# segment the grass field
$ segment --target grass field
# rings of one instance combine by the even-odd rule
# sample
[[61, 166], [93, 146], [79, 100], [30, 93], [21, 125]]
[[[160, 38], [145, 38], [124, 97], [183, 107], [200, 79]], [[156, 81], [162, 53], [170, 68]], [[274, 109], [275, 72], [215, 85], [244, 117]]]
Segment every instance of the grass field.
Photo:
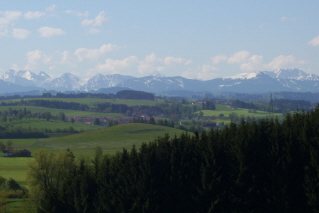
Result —
[[53, 131], [57, 129], [58, 128], [63, 129], [67, 128], [72, 127], [76, 130], [80, 131], [81, 130], [88, 131], [95, 130], [103, 128], [103, 127], [96, 125], [89, 125], [84, 123], [78, 122], [73, 123], [69, 122], [65, 122], [57, 120], [50, 120], [48, 121], [40, 119], [23, 119], [19, 121], [9, 122], [5, 123], [9, 126], [20, 126], [24, 128], [28, 128], [31, 127], [32, 129], [35, 128], [41, 129], [45, 128], [50, 129]]
[[[202, 110], [204, 116], [217, 116], [217, 118], [220, 114], [224, 114], [225, 117], [228, 117], [231, 113], [235, 112], [236, 113], [240, 116], [243, 116], [247, 117], [248, 116], [258, 118], [264, 118], [270, 115], [268, 114], [270, 113], [263, 111], [258, 111], [258, 109], [256, 113], [250, 113], [249, 114], [248, 109], [244, 109], [240, 108], [234, 109], [229, 106], [225, 105], [216, 104], [216, 110]], [[273, 113], [273, 116], [276, 117], [281, 118], [283, 114], [279, 113]], [[199, 113], [199, 112], [200, 111], [196, 112]]]
[[26, 180], [26, 174], [28, 167], [28, 165], [32, 160], [33, 162], [33, 158], [27, 157], [16, 157], [12, 158], [4, 157], [0, 157], [0, 176], [1, 176], [8, 179], [8, 178], [12, 178], [14, 179], [20, 184], [24, 186], [26, 186], [27, 185]]
[[[25, 98], [24, 101], [33, 100], [43, 100], [54, 101], [73, 102], [82, 104], [86, 104], [91, 107], [95, 104], [93, 103], [104, 103], [109, 102], [107, 103], [121, 104], [125, 104], [129, 106], [142, 106], [140, 105], [154, 106], [158, 103], [157, 101], [145, 100], [125, 99], [108, 99], [88, 98]], [[19, 102], [22, 100], [20, 99], [13, 99], [11, 100], [5, 100], [0, 102], [4, 102], [7, 103], [14, 102]]]
[[[144, 142], [149, 142], [160, 136], [164, 136], [167, 132], [172, 137], [181, 134], [183, 131], [177, 129], [156, 125], [131, 123], [127, 124], [119, 125], [94, 131], [87, 132], [60, 137], [44, 139], [10, 139], [13, 143], [14, 149], [28, 149], [33, 153], [40, 149], [45, 149], [50, 151], [57, 152], [70, 148], [74, 153], [76, 157], [92, 157], [94, 154], [94, 147], [99, 146], [103, 149], [103, 153], [112, 155], [118, 151], [122, 150], [124, 148], [130, 149], [133, 145], [139, 146]], [[20, 157], [12, 158], [0, 157], [0, 176], [7, 178], [13, 178], [22, 185], [26, 186], [26, 174], [29, 162], [33, 161], [33, 157]], [[6, 142], [7, 139], [3, 139], [2, 142]]]
[[79, 134], [76, 134], [58, 138], [47, 139], [39, 140], [33, 145], [33, 149], [40, 149], [42, 148], [57, 151], [61, 150], [65, 150], [69, 148], [78, 156], [91, 156], [95, 146], [100, 146], [106, 154], [113, 154], [120, 150], [124, 147], [130, 149], [134, 143], [137, 147], [143, 142], [147, 142], [152, 140], [167, 133], [172, 136], [181, 134], [183, 131], [176, 129], [162, 126], [146, 124], [134, 123], [130, 123], [121, 125], [113, 126], [109, 128], [105, 128], [100, 130], [87, 132]]
[[3, 111], [8, 110], [9, 107], [13, 109], [14, 110], [23, 110], [25, 107], [27, 111], [31, 111], [31, 113], [42, 113], [50, 111], [49, 112], [54, 116], [59, 114], [59, 112], [63, 112], [66, 116], [76, 116], [95, 117], [110, 117], [114, 118], [119, 117], [125, 117], [126, 115], [119, 113], [104, 113], [85, 111], [72, 110], [62, 109], [48, 108], [44, 107], [30, 106], [0, 106], [0, 111]]

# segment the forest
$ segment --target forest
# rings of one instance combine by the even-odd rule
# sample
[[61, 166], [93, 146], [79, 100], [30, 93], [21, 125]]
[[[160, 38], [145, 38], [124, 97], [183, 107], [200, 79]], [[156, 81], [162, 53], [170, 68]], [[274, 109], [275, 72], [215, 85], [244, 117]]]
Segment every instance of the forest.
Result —
[[34, 156], [35, 160], [30, 166], [28, 173], [28, 178], [30, 189], [30, 202], [34, 211], [39, 212], [319, 212], [319, 107], [313, 110], [290, 113], [282, 120], [271, 118], [248, 122], [243, 120], [238, 124], [232, 123], [221, 129], [213, 129], [208, 132], [185, 133], [180, 136], [170, 137], [166, 135], [145, 143], [139, 149], [134, 146], [129, 150], [125, 149], [113, 156], [103, 155], [101, 148], [96, 147], [94, 159], [76, 158], [70, 149], [57, 154], [41, 150]]

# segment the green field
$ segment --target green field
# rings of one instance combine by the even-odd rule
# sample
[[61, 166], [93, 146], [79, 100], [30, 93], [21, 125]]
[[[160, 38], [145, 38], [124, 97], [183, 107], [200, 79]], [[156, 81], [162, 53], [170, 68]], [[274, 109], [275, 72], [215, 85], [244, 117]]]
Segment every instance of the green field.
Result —
[[[160, 136], [164, 136], [167, 132], [172, 137], [181, 134], [183, 131], [176, 129], [162, 126], [146, 124], [131, 123], [129, 124], [124, 124], [98, 130], [60, 137], [43, 139], [10, 139], [13, 143], [14, 149], [28, 149], [33, 153], [40, 149], [45, 149], [50, 151], [57, 152], [70, 148], [74, 153], [76, 157], [92, 157], [94, 154], [94, 148], [99, 145], [103, 150], [104, 154], [113, 154], [125, 148], [130, 149], [133, 145], [139, 146], [144, 142], [149, 142]], [[33, 161], [33, 158], [21, 157], [12, 158], [0, 157], [0, 176], [7, 178], [13, 178], [26, 187], [26, 174], [29, 162]], [[7, 139], [0, 140], [5, 143]]]
[[15, 127], [19, 126], [25, 128], [36, 128], [40, 130], [45, 128], [54, 131], [58, 128], [61, 129], [66, 129], [72, 126], [75, 130], [79, 131], [83, 130], [84, 131], [89, 131], [104, 128], [98, 125], [89, 125], [84, 123], [78, 122], [73, 123], [69, 122], [65, 122], [58, 120], [50, 120], [48, 121], [40, 119], [23, 119], [19, 121], [7, 122], [6, 124], [9, 126], [15, 126]]
[[23, 157], [7, 158], [9, 157], [0, 157], [0, 176], [1, 176], [8, 179], [8, 178], [12, 178], [14, 179], [20, 184], [24, 186], [26, 186], [27, 185], [26, 180], [26, 173], [28, 168], [28, 164], [32, 161], [33, 161], [33, 158]]
[[[204, 116], [217, 116], [217, 118], [220, 114], [224, 114], [225, 117], [228, 117], [231, 113], [235, 112], [236, 113], [240, 116], [244, 116], [246, 117], [248, 116], [258, 118], [264, 118], [270, 115], [268, 114], [270, 113], [263, 111], [258, 111], [257, 109], [256, 113], [250, 113], [249, 114], [248, 109], [238, 108], [234, 109], [227, 105], [224, 105], [216, 104], [216, 110], [202, 110]], [[273, 113], [273, 115], [272, 116], [280, 118], [282, 117], [282, 114], [280, 113]], [[200, 111], [196, 112], [199, 113]]]
[[106, 154], [113, 154], [123, 148], [131, 148], [133, 144], [139, 146], [143, 142], [147, 142], [152, 140], [167, 133], [172, 136], [181, 134], [183, 131], [173, 128], [166, 127], [157, 125], [134, 123], [130, 123], [121, 125], [113, 126], [109, 128], [105, 128], [100, 130], [81, 133], [58, 138], [47, 139], [39, 140], [33, 145], [33, 149], [48, 149], [56, 151], [63, 150], [69, 148], [78, 156], [92, 156], [92, 153], [95, 146], [100, 146]]
[[[86, 104], [91, 107], [94, 106], [94, 103], [106, 103], [121, 104], [125, 104], [129, 106], [142, 106], [140, 105], [154, 106], [158, 103], [157, 101], [145, 100], [125, 99], [109, 99], [89, 98], [25, 98], [24, 101], [33, 100], [43, 100], [54, 101], [73, 102], [82, 104]], [[14, 99], [10, 100], [5, 100], [0, 102], [8, 103], [19, 102], [22, 100], [20, 99]]]
[[0, 106], [0, 111], [4, 111], [9, 109], [7, 108], [11, 108], [14, 110], [23, 110], [25, 107], [27, 111], [31, 111], [31, 113], [41, 113], [48, 112], [48, 111], [54, 116], [59, 114], [59, 112], [63, 112], [66, 116], [74, 116], [93, 117], [110, 117], [114, 118], [119, 117], [125, 117], [126, 115], [119, 113], [104, 113], [85, 111], [72, 110], [62, 109], [48, 108], [44, 107], [30, 106]]

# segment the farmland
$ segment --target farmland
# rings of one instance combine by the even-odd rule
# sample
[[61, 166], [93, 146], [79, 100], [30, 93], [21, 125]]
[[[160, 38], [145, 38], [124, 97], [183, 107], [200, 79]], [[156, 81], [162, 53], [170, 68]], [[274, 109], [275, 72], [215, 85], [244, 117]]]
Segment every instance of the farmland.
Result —
[[[147, 124], [123, 124], [103, 129], [60, 137], [45, 139], [11, 139], [15, 149], [28, 149], [34, 153], [40, 149], [45, 149], [49, 151], [56, 152], [67, 149], [68, 148], [72, 150], [77, 157], [92, 157], [94, 153], [94, 149], [96, 146], [100, 146], [105, 154], [113, 154], [125, 148], [130, 149], [134, 145], [139, 146], [143, 142], [147, 142], [165, 134], [168, 134], [172, 137], [180, 135], [183, 131], [177, 129]], [[34, 159], [24, 157], [10, 158], [0, 157], [0, 166], [1, 176], [8, 178], [12, 177], [22, 185], [26, 184], [25, 180], [28, 163]], [[5, 142], [6, 138], [1, 141]]]
[[[3, 101], [0, 107], [0, 126], [8, 130], [16, 128], [21, 128], [22, 130], [43, 131], [49, 137], [45, 138], [11, 139], [5, 138], [0, 139], [0, 141], [5, 145], [9, 139], [13, 145], [13, 149], [18, 150], [26, 149], [32, 152], [33, 156], [38, 150], [46, 150], [56, 154], [69, 148], [73, 152], [77, 159], [83, 158], [88, 159], [94, 157], [94, 151], [96, 147], [101, 147], [104, 154], [112, 156], [124, 148], [129, 149], [134, 145], [138, 148], [142, 143], [152, 141], [167, 134], [171, 137], [177, 137], [186, 130], [191, 131], [197, 129], [201, 131], [209, 128], [203, 128], [204, 122], [212, 122], [228, 124], [232, 121], [231, 116], [234, 115], [241, 119], [245, 119], [249, 118], [258, 119], [265, 118], [271, 115], [267, 112], [256, 110], [252, 112], [247, 109], [239, 108], [233, 108], [229, 105], [217, 104], [215, 110], [209, 110], [203, 109], [201, 103], [182, 103], [177, 101], [158, 100], [154, 101], [140, 100], [107, 99], [89, 98], [45, 98], [29, 99], [25, 98], [24, 100], [19, 99]], [[28, 187], [26, 180], [26, 175], [29, 163], [34, 161], [34, 157], [20, 157], [10, 158], [0, 157], [0, 175], [7, 179], [14, 178], [20, 185]], [[23, 105], [27, 100], [34, 100], [57, 101], [72, 103], [86, 104], [88, 107], [84, 110], [75, 110], [51, 108], [40, 106]], [[106, 127], [111, 124], [104, 121], [103, 126], [99, 125], [90, 125], [84, 123], [85, 119], [78, 119], [71, 122], [70, 117], [81, 118], [109, 118], [114, 121], [118, 119], [123, 124]], [[109, 108], [106, 110], [95, 106], [101, 103], [111, 103], [120, 107], [114, 110], [119, 110], [121, 105], [132, 106], [126, 110], [131, 111], [132, 119], [121, 119], [128, 116], [128, 112], [118, 113], [114, 112], [112, 107], [108, 105], [102, 105]], [[150, 124], [148, 113], [154, 115], [153, 124]], [[182, 119], [175, 121], [175, 127], [170, 123], [176, 116]], [[66, 129], [74, 128], [75, 132], [67, 132], [57, 130]], [[62, 121], [59, 117], [60, 114], [64, 114], [69, 118]], [[274, 113], [270, 116], [281, 118], [282, 113]], [[47, 119], [43, 115], [49, 112], [53, 116]], [[18, 118], [18, 112], [26, 114], [22, 118]], [[179, 125], [185, 122], [183, 128], [177, 129]], [[133, 109], [138, 111], [133, 114]], [[189, 120], [183, 120], [186, 116]], [[147, 106], [145, 107], [134, 107], [136, 106]]]
[[25, 108], [33, 113], [42, 113], [47, 112], [49, 111], [52, 115], [56, 115], [61, 112], [65, 113], [67, 117], [68, 116], [76, 116], [95, 117], [110, 117], [114, 118], [117, 117], [121, 117], [126, 116], [120, 113], [104, 113], [85, 111], [74, 110], [62, 109], [48, 108], [44, 107], [32, 106], [0, 106], [0, 111], [3, 111], [9, 109], [7, 108], [11, 108], [14, 110], [22, 110]]

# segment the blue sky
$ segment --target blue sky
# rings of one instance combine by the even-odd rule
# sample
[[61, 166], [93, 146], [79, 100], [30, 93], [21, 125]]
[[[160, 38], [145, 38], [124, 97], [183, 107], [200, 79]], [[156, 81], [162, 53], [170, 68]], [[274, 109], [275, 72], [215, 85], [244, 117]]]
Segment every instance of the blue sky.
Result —
[[77, 1], [73, 0], [61, 1], [35, 0], [31, 1], [25, 0], [9, 1], [5, 0], [1, 2], [0, 17], [0, 54], [1, 58], [0, 69], [0, 75], [9, 69], [20, 70], [29, 70], [36, 73], [43, 71], [54, 77], [58, 77], [64, 73], [69, 72], [85, 78], [91, 77], [99, 73], [104, 74], [112, 74], [116, 73], [141, 77], [158, 71], [166, 76], [182, 76], [188, 78], [208, 79], [231, 76], [241, 73], [286, 68], [296, 68], [319, 75], [319, 1], [295, 1], [291, 0], [271, 1], [258, 1], [244, 0], [224, 1], [216, 0], [154, 1], [150, 0], [146, 1], [109, 1], [105, 0]]

